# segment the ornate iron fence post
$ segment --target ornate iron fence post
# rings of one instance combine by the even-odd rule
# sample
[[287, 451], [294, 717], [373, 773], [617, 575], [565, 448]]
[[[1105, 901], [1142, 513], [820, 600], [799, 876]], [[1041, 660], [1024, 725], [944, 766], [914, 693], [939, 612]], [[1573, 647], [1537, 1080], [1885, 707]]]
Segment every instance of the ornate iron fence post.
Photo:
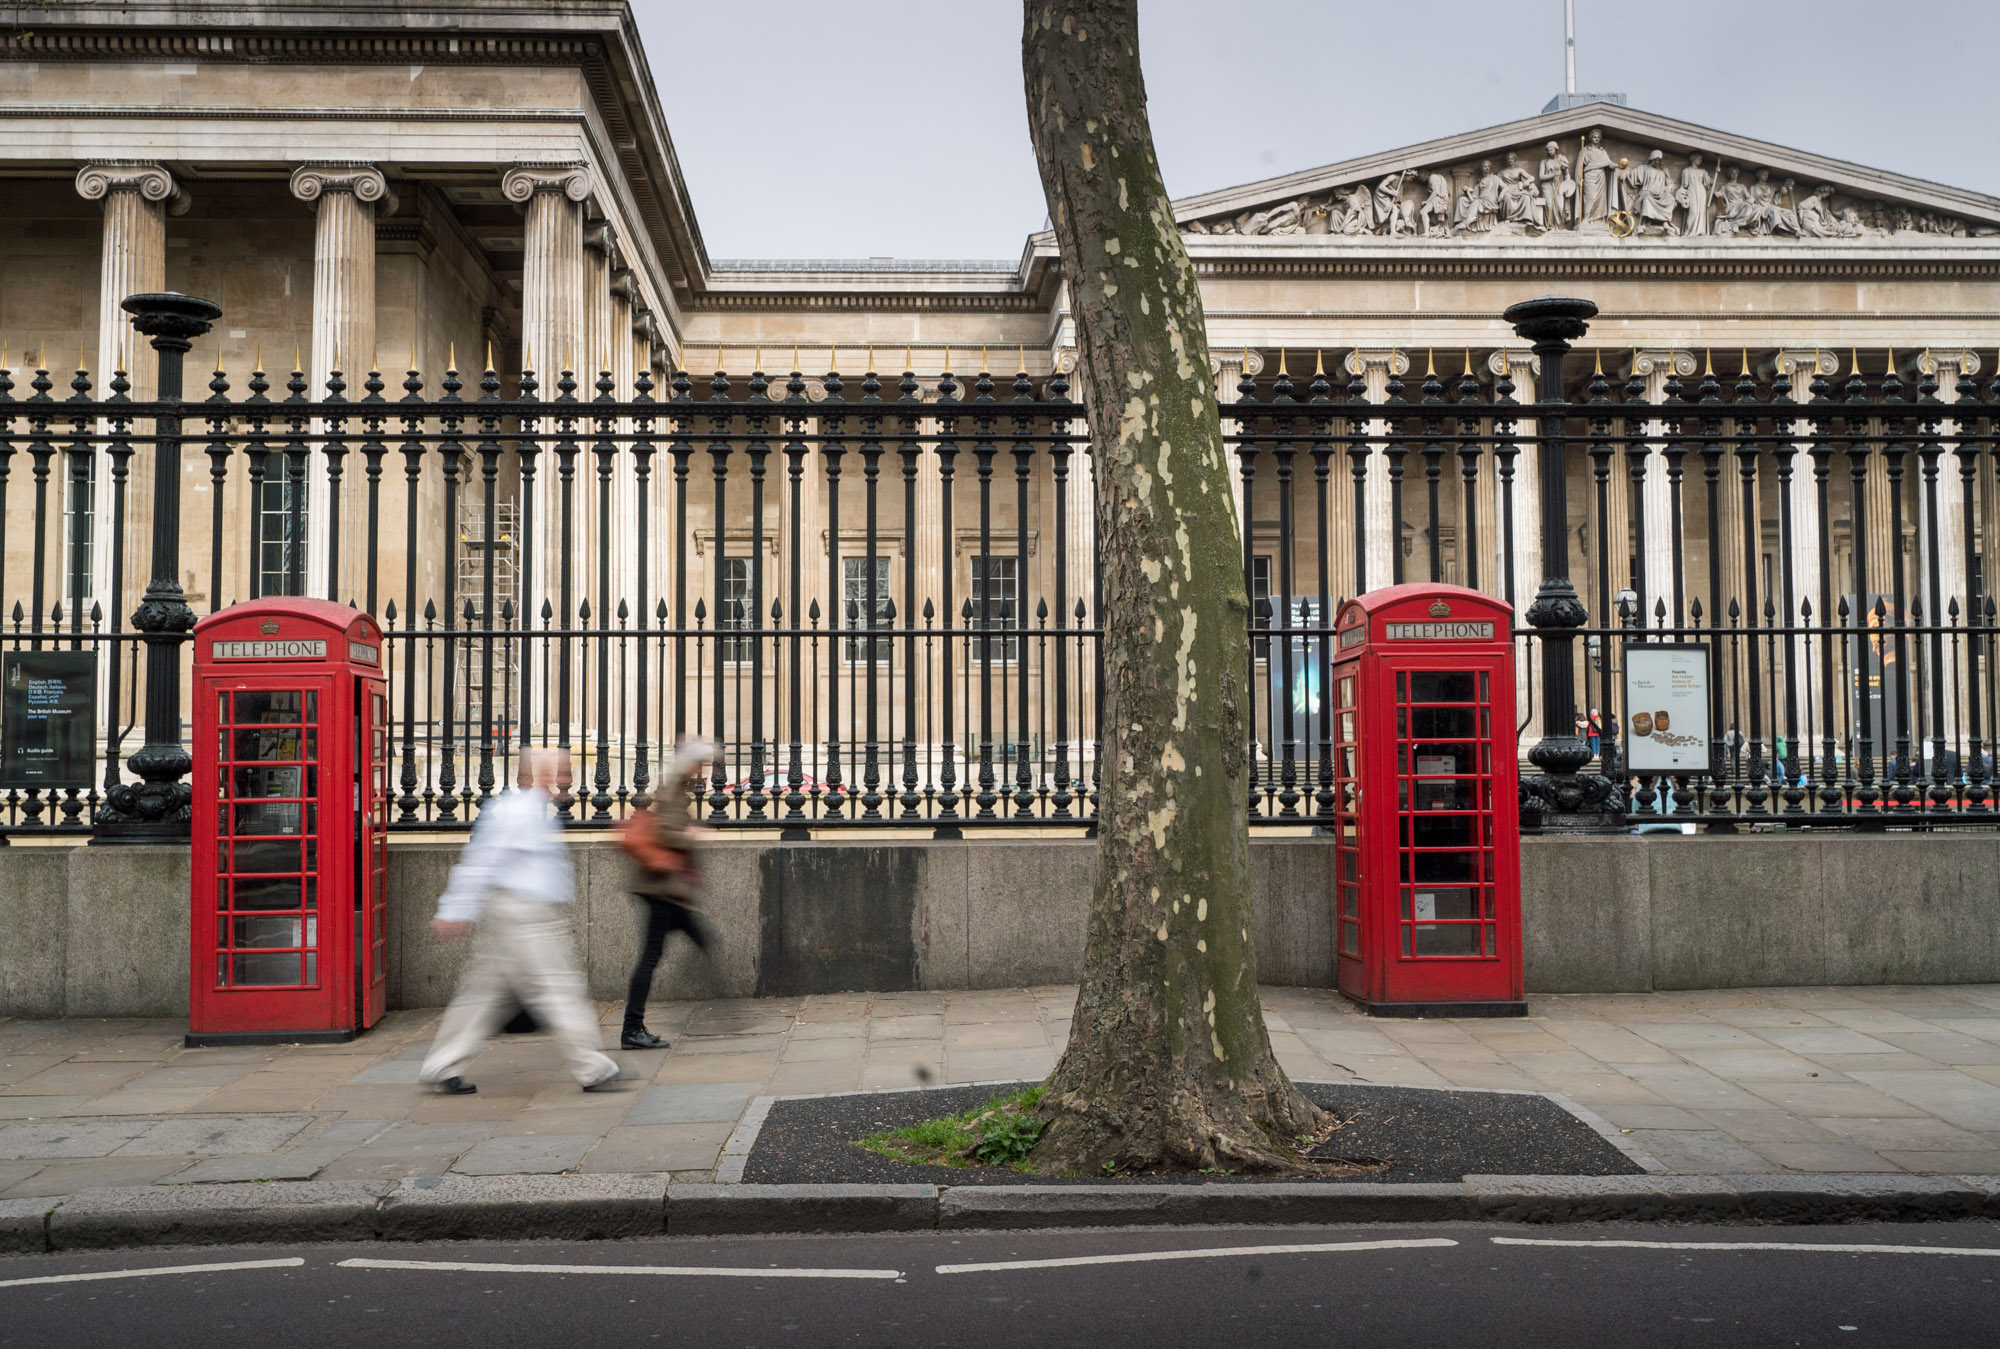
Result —
[[[191, 759], [180, 738], [181, 692], [180, 649], [196, 620], [179, 583], [181, 418], [166, 412], [156, 418], [152, 508], [151, 577], [132, 624], [143, 636], [146, 654], [145, 743], [127, 762], [140, 781], [115, 787], [97, 818], [99, 836], [124, 841], [186, 838], [190, 824], [191, 790], [182, 780], [191, 769]], [[182, 399], [183, 355], [191, 349], [192, 339], [207, 333], [222, 311], [213, 301], [175, 293], [149, 293], [130, 296], [121, 305], [158, 353], [158, 402], [172, 406]]]
[[[1586, 743], [1575, 732], [1575, 631], [1586, 624], [1586, 613], [1569, 577], [1565, 420], [1559, 410], [1539, 416], [1536, 435], [1540, 469], [1542, 582], [1526, 616], [1542, 642], [1541, 691], [1544, 736], [1527, 755], [1542, 774], [1521, 779], [1522, 821], [1556, 833], [1623, 829], [1623, 793], [1606, 775], [1582, 773], [1591, 756]], [[1548, 296], [1512, 305], [1502, 315], [1538, 356], [1537, 403], [1547, 406], [1565, 402], [1563, 366], [1572, 341], [1583, 336], [1598, 307], [1586, 299]]]

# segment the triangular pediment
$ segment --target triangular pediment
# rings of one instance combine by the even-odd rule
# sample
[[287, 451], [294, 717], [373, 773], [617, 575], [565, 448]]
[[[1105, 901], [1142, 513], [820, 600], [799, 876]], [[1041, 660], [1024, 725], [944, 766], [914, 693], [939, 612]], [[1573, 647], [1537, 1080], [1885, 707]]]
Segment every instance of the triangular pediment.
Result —
[[2000, 236], [2000, 199], [1819, 156], [1608, 103], [1594, 103], [1174, 202], [1183, 234], [1248, 243], [1303, 236], [1368, 243], [1582, 242], [1596, 238], [1697, 244], [1937, 242]]

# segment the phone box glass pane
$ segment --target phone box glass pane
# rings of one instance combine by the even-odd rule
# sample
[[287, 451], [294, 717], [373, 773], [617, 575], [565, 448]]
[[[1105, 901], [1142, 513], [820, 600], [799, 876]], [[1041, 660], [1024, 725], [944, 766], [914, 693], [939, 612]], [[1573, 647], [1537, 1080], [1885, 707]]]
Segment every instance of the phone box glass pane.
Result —
[[1417, 956], [1477, 956], [1481, 954], [1480, 941], [1481, 928], [1475, 924], [1452, 925], [1419, 925], [1415, 928]]
[[1475, 700], [1476, 694], [1475, 676], [1471, 671], [1419, 672], [1411, 675], [1410, 702], [1470, 702]]
[[234, 720], [240, 724], [297, 724], [302, 720], [304, 709], [304, 694], [298, 690], [252, 691], [237, 691], [234, 696]]
[[300, 855], [298, 843], [273, 839], [273, 841], [241, 842], [235, 846], [234, 870], [238, 875], [249, 873], [296, 872], [299, 868]]
[[302, 962], [299, 952], [281, 953], [239, 954], [232, 957], [233, 973], [232, 983], [239, 985], [298, 985], [301, 981]]
[[301, 945], [301, 920], [297, 915], [278, 916], [238, 917], [233, 922], [233, 940], [230, 944], [237, 948], [292, 948]]
[[301, 881], [297, 876], [237, 879], [234, 888], [236, 910], [294, 910], [301, 907]]

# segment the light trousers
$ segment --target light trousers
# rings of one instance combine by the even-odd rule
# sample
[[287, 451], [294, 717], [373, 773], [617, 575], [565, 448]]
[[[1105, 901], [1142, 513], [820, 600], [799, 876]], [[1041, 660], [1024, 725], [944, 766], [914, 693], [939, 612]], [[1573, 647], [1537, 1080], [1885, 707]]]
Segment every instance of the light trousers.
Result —
[[599, 1026], [574, 959], [564, 905], [544, 904], [498, 888], [489, 894], [475, 935], [472, 955], [420, 1071], [421, 1081], [436, 1082], [459, 1075], [498, 1030], [517, 998], [556, 1039], [577, 1082], [589, 1085], [618, 1075], [617, 1063], [601, 1051]]

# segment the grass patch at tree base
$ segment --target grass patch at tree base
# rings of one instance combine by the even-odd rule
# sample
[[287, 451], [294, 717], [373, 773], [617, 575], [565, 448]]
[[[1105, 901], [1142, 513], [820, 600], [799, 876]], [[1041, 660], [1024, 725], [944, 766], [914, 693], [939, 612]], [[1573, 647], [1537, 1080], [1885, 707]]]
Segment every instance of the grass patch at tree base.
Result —
[[1033, 1115], [1047, 1088], [1039, 1084], [1018, 1092], [993, 1096], [976, 1107], [948, 1116], [875, 1133], [854, 1141], [856, 1146], [895, 1160], [916, 1164], [954, 1167], [1005, 1166], [1026, 1173], [1032, 1172], [1025, 1159], [1040, 1135], [1044, 1123]]

